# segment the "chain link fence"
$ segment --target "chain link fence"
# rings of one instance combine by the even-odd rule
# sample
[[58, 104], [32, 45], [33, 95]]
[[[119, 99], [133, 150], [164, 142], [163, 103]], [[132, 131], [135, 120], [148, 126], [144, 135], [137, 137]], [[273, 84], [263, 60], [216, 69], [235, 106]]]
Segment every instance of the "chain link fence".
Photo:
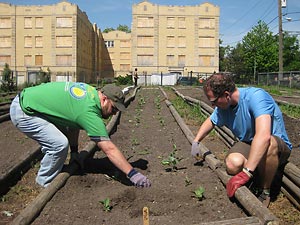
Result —
[[300, 71], [290, 71], [288, 72], [284, 72], [281, 74], [277, 72], [258, 73], [257, 78], [257, 83], [258, 85], [275, 86], [279, 86], [291, 88], [300, 88]]

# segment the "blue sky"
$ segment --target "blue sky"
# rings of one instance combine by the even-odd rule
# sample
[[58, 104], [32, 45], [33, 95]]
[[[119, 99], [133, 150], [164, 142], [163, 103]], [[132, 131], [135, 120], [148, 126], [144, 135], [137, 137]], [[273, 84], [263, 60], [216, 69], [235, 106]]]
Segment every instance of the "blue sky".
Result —
[[[224, 45], [231, 45], [233, 46], [239, 41], [250, 31], [252, 27], [257, 25], [258, 21], [262, 20], [267, 23], [270, 29], [274, 34], [278, 34], [278, 0], [195, 0], [149, 0], [149, 2], [162, 5], [197, 5], [205, 2], [209, 2], [220, 7], [220, 38], [223, 42]], [[141, 2], [141, 0], [69, 0], [69, 2], [77, 4], [81, 10], [86, 12], [91, 23], [96, 23], [101, 30], [110, 27], [116, 28], [119, 24], [131, 26], [131, 5]], [[286, 0], [287, 4], [287, 7], [282, 9], [283, 17], [283, 31], [300, 31], [300, 0]], [[0, 0], [0, 1], [20, 5], [44, 5], [57, 3], [60, 0]]]

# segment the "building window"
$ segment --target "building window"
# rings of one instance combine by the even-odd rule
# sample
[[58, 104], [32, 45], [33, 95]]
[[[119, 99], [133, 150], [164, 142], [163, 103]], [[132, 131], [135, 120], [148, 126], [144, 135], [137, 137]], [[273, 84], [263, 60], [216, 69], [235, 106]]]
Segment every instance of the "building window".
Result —
[[152, 36], [138, 36], [137, 39], [137, 46], [140, 47], [154, 47], [154, 37]]
[[11, 19], [9, 18], [0, 18], [0, 29], [3, 28], [11, 28], [12, 27], [11, 23]]
[[143, 9], [144, 7], [144, 11], [147, 11], [147, 5], [144, 5]]
[[32, 18], [30, 17], [25, 17], [24, 20], [24, 28], [32, 28]]
[[137, 55], [137, 62], [138, 66], [152, 66], [153, 64], [153, 55]]
[[43, 55], [36, 55], [35, 58], [35, 65], [38, 66], [42, 66], [43, 64]]
[[210, 29], [215, 28], [215, 20], [212, 18], [199, 18], [199, 28], [204, 29], [202, 28], [208, 29], [206, 28]]
[[125, 60], [130, 59], [130, 53], [128, 52], [121, 52], [120, 54], [120, 58], [121, 60]]
[[63, 28], [68, 28], [72, 27], [72, 17], [57, 17], [56, 20], [56, 27]]
[[167, 17], [167, 28], [175, 28], [175, 18], [173, 17]]
[[130, 46], [130, 40], [120, 40], [120, 48], [129, 48]]
[[175, 64], [175, 56], [173, 55], [167, 55], [167, 66], [174, 66]]
[[107, 48], [113, 48], [114, 46], [114, 41], [105, 41], [105, 44]]
[[4, 66], [6, 64], [10, 65], [11, 63], [11, 56], [9, 55], [0, 55], [0, 66]]
[[147, 28], [154, 27], [154, 18], [152, 17], [138, 17], [137, 20], [137, 27], [142, 28]]
[[214, 42], [214, 38], [208, 37], [199, 37], [199, 47], [206, 48], [210, 48], [215, 47]]
[[178, 55], [178, 66], [180, 67], [184, 67], [185, 65], [185, 55]]
[[36, 17], [35, 20], [35, 27], [38, 28], [43, 28], [43, 18], [41, 17]]
[[59, 66], [72, 66], [72, 55], [56, 55], [56, 65]]
[[120, 64], [120, 71], [129, 71], [130, 69], [130, 64]]
[[27, 66], [32, 66], [32, 56], [30, 55], [25, 55], [24, 58], [24, 65]]
[[72, 36], [57, 36], [56, 39], [56, 47], [72, 47]]
[[185, 17], [179, 17], [178, 20], [178, 28], [181, 29], [185, 29], [186, 27]]
[[36, 36], [35, 39], [35, 46], [36, 48], [40, 48], [43, 47], [43, 37], [41, 36]]
[[11, 46], [11, 37], [9, 36], [3, 36], [5, 37], [0, 37], [0, 48], [10, 48]]
[[184, 36], [179, 36], [178, 39], [178, 47], [181, 48], [185, 48], [186, 46], [186, 37]]
[[24, 39], [24, 47], [27, 48], [31, 48], [32, 46], [32, 37], [30, 36], [25, 36]]
[[214, 66], [214, 58], [213, 56], [205, 55], [200, 55], [199, 58], [199, 66], [207, 67], [212, 66]]
[[166, 46], [169, 47], [174, 48], [175, 46], [175, 37], [173, 36], [167, 36], [167, 42]]

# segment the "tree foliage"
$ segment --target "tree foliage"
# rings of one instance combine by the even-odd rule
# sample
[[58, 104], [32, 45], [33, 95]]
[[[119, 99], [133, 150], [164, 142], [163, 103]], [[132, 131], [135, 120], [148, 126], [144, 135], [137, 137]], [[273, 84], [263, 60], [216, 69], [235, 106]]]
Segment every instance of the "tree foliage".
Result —
[[[235, 47], [220, 47], [219, 51], [220, 65], [220, 71], [226, 71], [231, 72], [237, 75], [241, 78], [252, 82], [255, 77], [254, 75], [260, 72], [274, 72], [278, 71], [278, 34], [273, 34], [265, 22], [259, 21], [257, 25], [252, 28]], [[283, 42], [283, 55], [284, 71], [300, 71], [300, 51], [299, 42], [296, 36], [291, 36], [285, 32]]]
[[117, 30], [120, 31], [126, 32], [127, 33], [131, 33], [131, 31], [127, 25], [122, 25], [120, 23], [116, 29], [111, 27], [107, 28], [105, 28], [102, 32], [102, 33], [106, 33]]
[[12, 72], [7, 63], [5, 63], [4, 69], [2, 73], [1, 88], [2, 91], [7, 92], [16, 90], [16, 86], [12, 76]]

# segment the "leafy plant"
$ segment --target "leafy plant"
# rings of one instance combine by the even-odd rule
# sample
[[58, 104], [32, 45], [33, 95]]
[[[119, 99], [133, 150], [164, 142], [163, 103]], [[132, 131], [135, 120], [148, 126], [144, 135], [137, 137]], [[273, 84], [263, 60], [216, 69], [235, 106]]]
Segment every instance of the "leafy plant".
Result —
[[110, 204], [110, 199], [108, 198], [103, 199], [105, 200], [99, 201], [103, 206], [103, 210], [106, 212], [110, 212], [112, 208], [112, 206]]
[[194, 197], [198, 199], [200, 201], [202, 201], [204, 199], [204, 195], [205, 189], [201, 186], [199, 187], [195, 190], [194, 190], [193, 194], [194, 192]]
[[172, 170], [175, 171], [178, 169], [177, 166], [178, 162], [182, 160], [176, 156], [177, 148], [175, 144], [173, 146], [173, 151], [169, 154], [168, 158], [162, 160], [161, 163], [163, 165], [165, 165], [172, 166]]
[[192, 182], [188, 177], [187, 175], [185, 178], [185, 185], [186, 187], [192, 184]]

